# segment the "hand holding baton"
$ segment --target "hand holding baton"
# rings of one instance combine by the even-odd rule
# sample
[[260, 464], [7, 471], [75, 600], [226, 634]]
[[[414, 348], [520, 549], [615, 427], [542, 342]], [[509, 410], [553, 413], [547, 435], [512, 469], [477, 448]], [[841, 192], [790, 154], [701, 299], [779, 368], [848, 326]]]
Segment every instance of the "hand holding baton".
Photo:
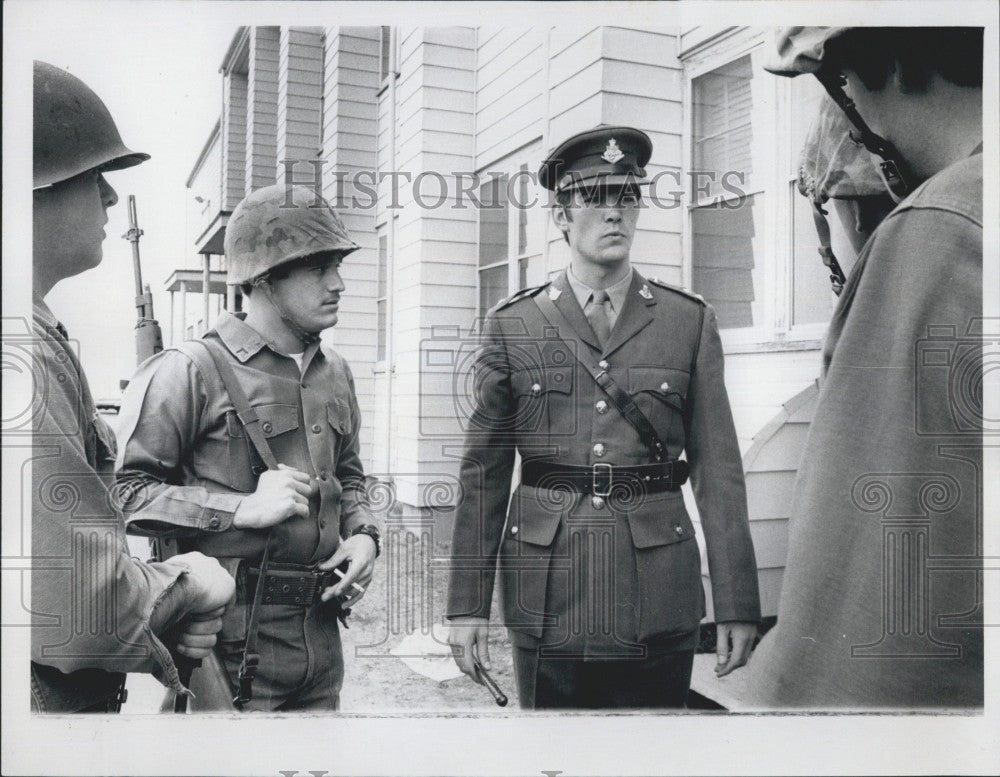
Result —
[[498, 706], [503, 707], [507, 705], [508, 701], [508, 697], [504, 694], [491, 676], [482, 665], [477, 656], [473, 655], [473, 663], [477, 675], [485, 686], [490, 692]]

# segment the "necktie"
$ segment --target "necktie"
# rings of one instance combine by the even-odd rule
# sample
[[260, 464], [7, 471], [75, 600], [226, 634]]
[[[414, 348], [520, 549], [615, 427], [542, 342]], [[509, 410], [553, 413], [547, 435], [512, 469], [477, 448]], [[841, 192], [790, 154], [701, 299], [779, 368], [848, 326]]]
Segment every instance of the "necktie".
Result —
[[605, 304], [609, 299], [607, 290], [593, 290], [584, 312], [586, 317], [598, 339], [602, 348], [605, 346], [610, 336], [611, 326]]

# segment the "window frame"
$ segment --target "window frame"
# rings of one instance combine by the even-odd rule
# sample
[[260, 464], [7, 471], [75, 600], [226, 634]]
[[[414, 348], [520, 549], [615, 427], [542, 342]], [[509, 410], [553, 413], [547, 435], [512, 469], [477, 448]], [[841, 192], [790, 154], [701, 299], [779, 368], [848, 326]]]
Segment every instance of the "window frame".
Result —
[[[754, 326], [720, 329], [724, 350], [728, 353], [785, 350], [818, 349], [830, 321], [793, 325], [794, 299], [794, 209], [792, 179], [786, 174], [793, 169], [799, 149], [792, 149], [791, 79], [772, 77], [762, 87], [775, 109], [764, 113], [770, 118], [760, 130], [766, 137], [773, 139], [759, 165], [755, 164], [754, 180], [745, 195], [757, 195], [761, 203], [761, 256], [770, 258], [761, 265], [760, 289], [763, 296], [760, 319]], [[682, 152], [682, 169], [689, 172], [682, 200], [685, 215], [682, 221], [682, 276], [685, 287], [691, 288], [693, 276], [693, 211], [698, 208], [735, 200], [724, 193], [696, 199], [690, 173], [694, 172], [694, 80], [745, 56], [757, 57], [772, 44], [763, 30], [741, 29], [719, 35], [682, 58], [684, 70]]]

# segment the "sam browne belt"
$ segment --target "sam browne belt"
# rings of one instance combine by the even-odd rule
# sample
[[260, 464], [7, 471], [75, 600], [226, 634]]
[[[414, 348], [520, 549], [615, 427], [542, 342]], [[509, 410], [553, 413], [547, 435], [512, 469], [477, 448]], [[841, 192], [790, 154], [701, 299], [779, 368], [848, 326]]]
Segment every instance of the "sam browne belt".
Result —
[[521, 471], [521, 483], [530, 487], [566, 489], [586, 495], [606, 497], [617, 487], [650, 494], [677, 490], [687, 481], [689, 470], [687, 462], [681, 459], [659, 464], [631, 466], [615, 466], [605, 463], [599, 463], [592, 466], [582, 465], [570, 465], [538, 460], [529, 460], [523, 464]]

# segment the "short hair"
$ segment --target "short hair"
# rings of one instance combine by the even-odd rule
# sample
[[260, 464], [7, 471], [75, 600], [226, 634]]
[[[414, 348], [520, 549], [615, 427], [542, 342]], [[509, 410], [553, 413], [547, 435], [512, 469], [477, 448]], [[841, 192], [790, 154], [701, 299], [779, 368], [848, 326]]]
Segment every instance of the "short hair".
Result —
[[851, 29], [827, 43], [824, 65], [831, 68], [853, 70], [868, 90], [877, 91], [883, 89], [892, 73], [898, 68], [901, 88], [906, 92], [924, 92], [935, 72], [950, 83], [963, 87], [983, 87], [983, 27], [863, 27]]

